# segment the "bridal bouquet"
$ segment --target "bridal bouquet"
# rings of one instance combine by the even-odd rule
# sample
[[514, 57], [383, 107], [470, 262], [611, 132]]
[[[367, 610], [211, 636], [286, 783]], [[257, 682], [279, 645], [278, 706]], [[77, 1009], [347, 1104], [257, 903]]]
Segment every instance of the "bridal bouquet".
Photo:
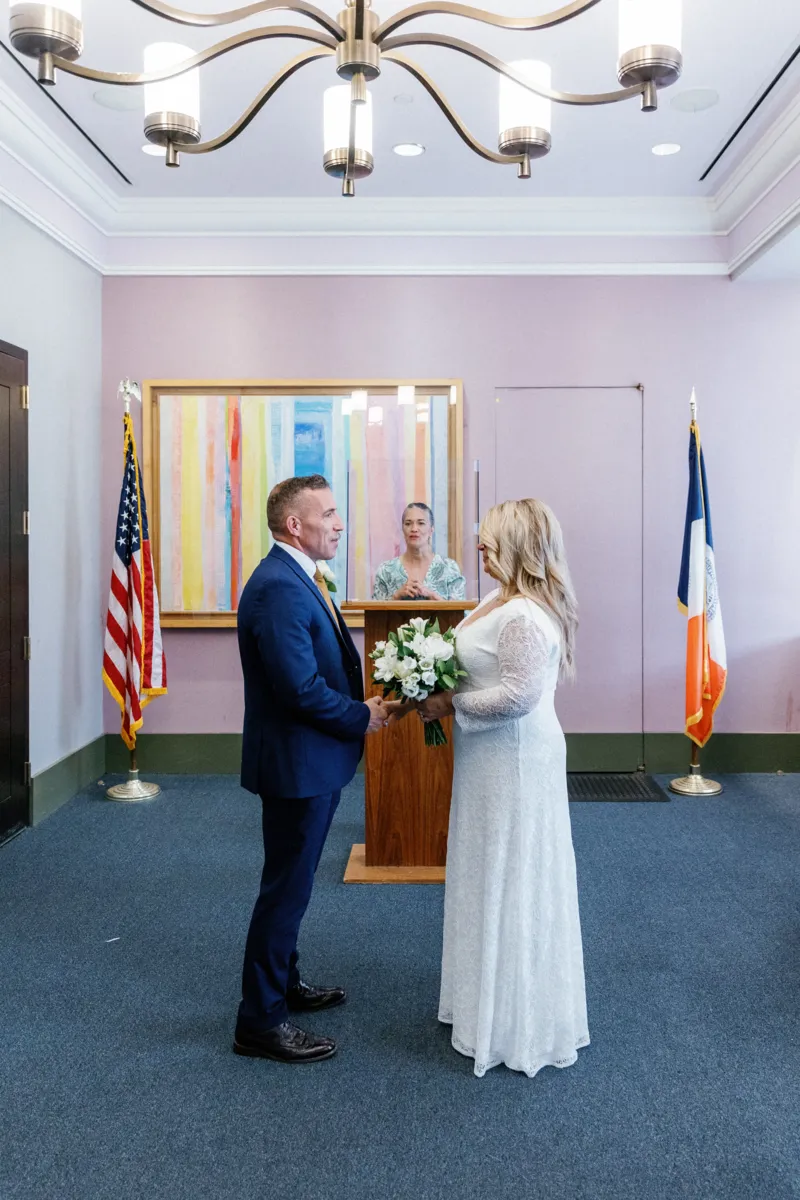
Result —
[[[426, 700], [431, 694], [454, 689], [459, 678], [466, 676], [466, 672], [459, 667], [455, 653], [455, 631], [451, 629], [441, 633], [438, 621], [418, 617], [403, 625], [389, 635], [388, 642], [379, 641], [369, 657], [374, 661], [373, 681], [383, 685], [384, 700], [391, 696], [408, 701]], [[425, 743], [429, 746], [445, 745], [447, 741], [440, 721], [425, 722]]]

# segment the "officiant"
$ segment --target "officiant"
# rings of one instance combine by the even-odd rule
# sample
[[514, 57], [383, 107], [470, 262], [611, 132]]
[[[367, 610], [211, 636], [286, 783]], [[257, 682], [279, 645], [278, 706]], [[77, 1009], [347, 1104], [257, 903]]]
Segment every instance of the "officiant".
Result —
[[403, 554], [381, 564], [376, 572], [373, 593], [374, 600], [462, 600], [466, 598], [466, 581], [456, 561], [433, 552], [434, 523], [433, 513], [427, 504], [416, 501], [407, 505], [402, 516], [402, 530], [406, 548]]

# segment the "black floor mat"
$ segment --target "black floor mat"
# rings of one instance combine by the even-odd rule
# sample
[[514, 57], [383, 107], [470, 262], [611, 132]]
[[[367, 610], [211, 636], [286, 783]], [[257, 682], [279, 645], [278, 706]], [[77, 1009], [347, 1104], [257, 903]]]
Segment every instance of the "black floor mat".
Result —
[[662, 802], [669, 801], [670, 797], [655, 781], [651, 776], [640, 772], [626, 774], [600, 773], [567, 773], [569, 801], [644, 802]]

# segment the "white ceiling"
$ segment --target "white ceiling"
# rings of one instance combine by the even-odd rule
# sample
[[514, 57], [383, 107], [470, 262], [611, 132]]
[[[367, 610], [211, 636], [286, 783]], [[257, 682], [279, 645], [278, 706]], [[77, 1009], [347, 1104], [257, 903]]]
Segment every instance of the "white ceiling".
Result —
[[[373, 86], [376, 166], [373, 178], [358, 185], [360, 197], [702, 196], [712, 193], [740, 151], [729, 156], [703, 185], [697, 179], [800, 39], [796, 3], [777, 0], [684, 0], [684, 76], [674, 88], [661, 93], [661, 108], [656, 114], [642, 114], [635, 100], [607, 107], [582, 109], [554, 107], [552, 153], [533, 165], [533, 179], [518, 182], [514, 168], [484, 163], [463, 145], [427, 94], [396, 65], [385, 63], [382, 78]], [[206, 157], [185, 158], [177, 171], [142, 153], [142, 111], [112, 112], [94, 102], [95, 85], [61, 74], [54, 95], [135, 184], [129, 189], [69, 127], [64, 118], [15, 71], [5, 78], [119, 195], [152, 197], [318, 197], [338, 195], [339, 185], [322, 171], [322, 92], [336, 79], [331, 59], [309, 65], [285, 85], [245, 133], [229, 147]], [[552, 62], [554, 88], [588, 92], [615, 88], [617, 0], [603, 0], [594, 10], [558, 28], [538, 33], [507, 33], [475, 23], [444, 17], [419, 20], [402, 31], [441, 31], [475, 42], [503, 58], [540, 57]], [[86, 47], [81, 63], [105, 70], [141, 71], [143, 46], [154, 40], [178, 40], [199, 50], [246, 26], [305, 23], [293, 14], [275, 13], [218, 31], [186, 29], [157, 18], [125, 0], [83, 0]], [[204, 138], [218, 135], [241, 114], [270, 76], [305, 44], [283, 41], [239, 49], [202, 69], [201, 98]], [[407, 50], [434, 78], [475, 134], [490, 146], [496, 145], [497, 75], [475, 63], [444, 49]], [[799, 59], [741, 142], [742, 151], [800, 83]], [[669, 103], [676, 92], [707, 86], [720, 92], [720, 104], [700, 113], [679, 113]], [[489, 0], [487, 7], [513, 16], [548, 11], [557, 0]], [[423, 142], [428, 152], [418, 159], [401, 159], [390, 150], [399, 141]], [[185, 0], [195, 11], [213, 12], [233, 5], [233, 0]], [[660, 159], [651, 154], [653, 143], [680, 142], [682, 153]], [[405, 6], [378, 2], [381, 18]], [[1, 0], [3, 35], [6, 39], [8, 0]], [[414, 96], [411, 105], [394, 102], [399, 93]]]

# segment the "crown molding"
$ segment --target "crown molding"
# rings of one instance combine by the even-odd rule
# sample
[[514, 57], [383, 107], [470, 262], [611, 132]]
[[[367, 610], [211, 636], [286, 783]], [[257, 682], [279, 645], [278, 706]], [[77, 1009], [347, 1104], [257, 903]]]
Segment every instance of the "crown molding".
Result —
[[105, 264], [90, 251], [87, 246], [69, 236], [63, 229], [42, 217], [40, 213], [19, 200], [16, 195], [0, 184], [0, 202], [18, 213], [37, 228], [100, 274], [105, 274]]
[[164, 267], [159, 264], [115, 267], [107, 267], [103, 273], [110, 277], [218, 277], [360, 276], [364, 277], [383, 276], [412, 277], [444, 276], [453, 277], [537, 277], [583, 277], [606, 276], [639, 277], [661, 276], [728, 277], [728, 263], [689, 262], [551, 263], [513, 263], [498, 261], [478, 265], [457, 263], [431, 267], [423, 264], [402, 264], [396, 263], [344, 265], [304, 264], [300, 263], [276, 266]]
[[752, 147], [748, 149], [724, 179], [712, 200], [717, 226], [730, 234], [764, 201], [800, 161], [800, 91]]
[[[747, 151], [711, 197], [487, 198], [320, 198], [150, 198], [118, 194], [0, 77], [0, 199], [102, 274], [119, 275], [599, 275], [738, 275], [797, 222], [797, 206], [774, 190], [800, 162], [800, 94], [794, 98], [756, 144]], [[349, 252], [346, 265], [332, 264], [330, 247], [339, 239], [363, 239], [361, 250]], [[434, 239], [449, 247], [432, 263], [424, 240]], [[273, 251], [284, 242], [297, 248], [277, 260]], [[248, 260], [246, 238], [263, 248]], [[171, 241], [176, 251], [163, 257], [158, 246]], [[732, 246], [725, 241], [749, 217]], [[419, 242], [409, 257], [409, 238]], [[523, 242], [529, 247], [521, 257], [518, 246]]]
[[101, 233], [108, 233], [120, 198], [34, 111], [4, 80], [0, 77], [0, 147], [26, 166], [29, 171], [65, 203], [70, 205]]
[[274, 198], [124, 199], [119, 205], [108, 233], [110, 237], [304, 237], [495, 237], [524, 236], [535, 237], [660, 236], [664, 237], [715, 236], [713, 204], [704, 198], [653, 199], [644, 197], [570, 198], [533, 198], [529, 199], [441, 197], [419, 198], [357, 198], [345, 201], [338, 197], [317, 198]]
[[729, 265], [731, 279], [738, 279], [752, 265], [800, 224], [800, 196], [780, 216], [765, 227], [741, 252], [734, 256]]

